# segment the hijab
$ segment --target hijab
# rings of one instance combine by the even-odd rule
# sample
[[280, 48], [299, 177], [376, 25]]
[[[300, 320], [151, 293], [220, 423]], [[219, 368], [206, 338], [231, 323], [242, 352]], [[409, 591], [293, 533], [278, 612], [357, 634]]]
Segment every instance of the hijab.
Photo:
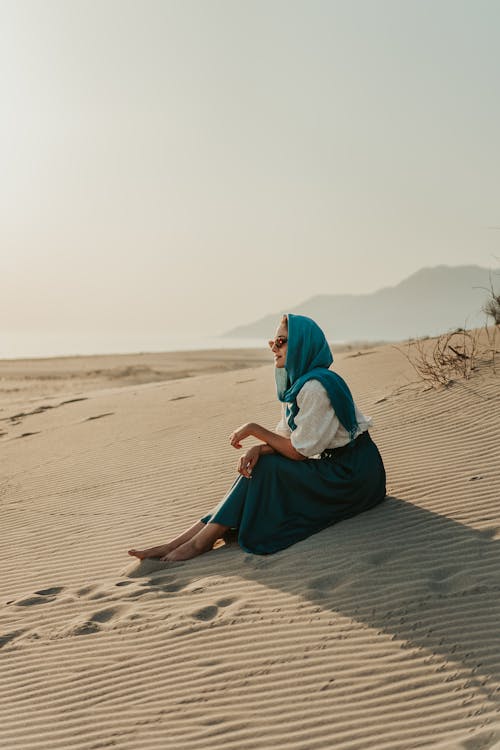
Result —
[[291, 430], [296, 429], [295, 417], [299, 411], [296, 399], [298, 394], [305, 383], [312, 379], [318, 380], [324, 387], [328, 394], [333, 410], [342, 425], [353, 439], [358, 429], [353, 398], [348, 386], [341, 376], [329, 369], [333, 359], [329, 345], [321, 328], [310, 318], [302, 315], [288, 314], [288, 343], [286, 359], [284, 368], [275, 368], [275, 375], [279, 400], [288, 404], [286, 408], [286, 418]]

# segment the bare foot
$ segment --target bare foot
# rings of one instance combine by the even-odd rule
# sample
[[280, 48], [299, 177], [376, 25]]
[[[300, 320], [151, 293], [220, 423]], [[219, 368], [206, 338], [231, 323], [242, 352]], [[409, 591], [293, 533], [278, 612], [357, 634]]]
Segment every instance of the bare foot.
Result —
[[134, 556], [140, 559], [153, 558], [162, 558], [166, 555], [173, 550], [172, 544], [167, 544], [140, 550], [132, 549], [127, 551], [130, 556]]
[[141, 550], [132, 549], [128, 551], [129, 555], [134, 556], [140, 559], [153, 558], [163, 558], [170, 552], [183, 544], [202, 531], [206, 529], [206, 524], [198, 520], [194, 525], [166, 544]]

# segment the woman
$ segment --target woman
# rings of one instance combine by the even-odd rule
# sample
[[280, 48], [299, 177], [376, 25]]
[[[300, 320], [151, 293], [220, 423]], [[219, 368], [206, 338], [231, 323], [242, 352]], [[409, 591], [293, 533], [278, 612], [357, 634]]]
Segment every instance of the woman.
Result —
[[347, 384], [340, 376], [328, 369], [334, 358], [323, 332], [313, 320], [305, 316], [289, 314], [282, 318], [274, 339], [269, 344], [274, 354], [278, 398], [282, 403], [282, 418], [274, 433], [255, 423], [245, 423], [230, 435], [230, 444], [237, 449], [242, 449], [242, 441], [251, 436], [263, 442], [248, 449], [238, 460], [239, 476], [218, 506], [185, 532], [165, 545], [142, 550], [130, 550], [129, 554], [141, 559], [152, 557], [167, 561], [189, 559], [212, 549], [215, 542], [231, 529], [236, 530], [239, 544], [245, 551], [257, 554], [274, 553], [335, 523], [373, 507], [382, 501], [386, 495], [384, 466], [379, 452], [368, 431], [372, 423], [356, 407]]

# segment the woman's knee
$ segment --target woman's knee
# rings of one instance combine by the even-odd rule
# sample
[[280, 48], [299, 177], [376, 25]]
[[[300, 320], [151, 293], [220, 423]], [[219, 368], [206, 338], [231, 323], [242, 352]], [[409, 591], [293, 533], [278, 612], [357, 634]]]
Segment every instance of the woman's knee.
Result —
[[258, 464], [268, 466], [276, 464], [279, 459], [281, 458], [280, 454], [275, 453], [271, 454], [266, 454], [262, 455], [259, 459]]
[[279, 470], [280, 466], [283, 466], [283, 462], [286, 461], [285, 457], [277, 453], [271, 454], [265, 454], [260, 457], [253, 471], [255, 472], [256, 470], [264, 472]]

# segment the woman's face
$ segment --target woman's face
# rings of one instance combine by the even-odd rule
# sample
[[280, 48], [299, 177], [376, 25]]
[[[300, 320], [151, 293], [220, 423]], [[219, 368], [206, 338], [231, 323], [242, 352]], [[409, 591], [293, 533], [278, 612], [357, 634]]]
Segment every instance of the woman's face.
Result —
[[274, 356], [275, 367], [280, 368], [286, 367], [285, 366], [288, 343], [283, 343], [281, 347], [276, 346], [276, 342], [280, 337], [286, 339], [288, 338], [288, 332], [287, 325], [281, 322], [278, 328], [277, 328], [273, 339], [268, 341]]

